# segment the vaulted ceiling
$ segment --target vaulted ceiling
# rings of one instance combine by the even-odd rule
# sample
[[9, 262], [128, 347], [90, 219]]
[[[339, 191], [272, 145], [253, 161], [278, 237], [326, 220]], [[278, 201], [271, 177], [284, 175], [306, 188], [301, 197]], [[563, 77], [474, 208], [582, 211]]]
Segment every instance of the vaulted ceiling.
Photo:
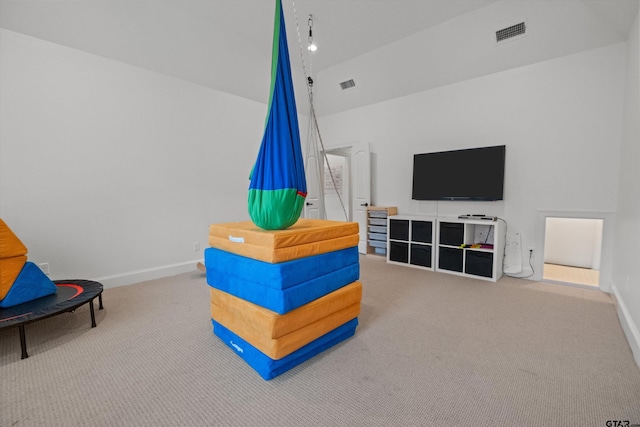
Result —
[[[625, 41], [638, 12], [638, 0], [283, 0], [294, 82], [300, 102], [306, 102], [305, 72], [313, 77], [316, 109], [321, 116], [508, 69]], [[268, 98], [274, 9], [275, 0], [0, 0], [0, 27], [115, 60], [260, 102], [266, 103]], [[501, 43], [496, 42], [495, 31], [521, 22], [526, 22], [527, 34]], [[313, 55], [306, 50], [310, 15], [312, 15], [313, 37], [319, 48]], [[354, 79], [355, 87], [342, 91], [340, 82]]]

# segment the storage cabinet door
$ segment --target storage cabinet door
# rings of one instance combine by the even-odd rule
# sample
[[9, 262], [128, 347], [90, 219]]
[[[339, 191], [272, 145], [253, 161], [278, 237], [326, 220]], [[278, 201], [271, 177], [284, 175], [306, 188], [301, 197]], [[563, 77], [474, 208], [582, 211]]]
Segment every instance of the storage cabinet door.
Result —
[[438, 266], [440, 269], [459, 272], [463, 272], [463, 250], [454, 248], [440, 247], [439, 250], [439, 259]]
[[432, 243], [432, 234], [433, 223], [430, 221], [412, 221], [411, 226], [411, 240], [415, 242], [428, 243]]
[[389, 243], [389, 260], [404, 263], [408, 263], [409, 257], [408, 250], [409, 248], [408, 243], [391, 241]]
[[409, 241], [409, 220], [398, 220], [390, 219], [389, 224], [389, 238], [393, 240], [398, 240]]
[[415, 265], [431, 268], [432, 248], [430, 245], [426, 245], [414, 244], [412, 242], [411, 247], [410, 264]]
[[493, 254], [487, 252], [467, 251], [466, 256], [465, 269], [465, 273], [478, 276], [489, 277], [493, 277]]
[[441, 222], [439, 226], [440, 233], [439, 234], [439, 243], [443, 245], [459, 246], [464, 243], [464, 224], [460, 223], [453, 223]]

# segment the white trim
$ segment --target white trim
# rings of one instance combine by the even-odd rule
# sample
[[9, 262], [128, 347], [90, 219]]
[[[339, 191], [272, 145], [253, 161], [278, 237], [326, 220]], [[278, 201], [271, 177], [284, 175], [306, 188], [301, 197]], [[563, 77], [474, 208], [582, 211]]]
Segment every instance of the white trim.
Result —
[[617, 311], [619, 320], [632, 352], [637, 365], [640, 369], [640, 332], [637, 326], [633, 322], [633, 320], [624, 302], [620, 297], [614, 282], [612, 285], [612, 293], [615, 298], [615, 301], [618, 308]]
[[90, 279], [103, 284], [104, 289], [127, 285], [176, 275], [192, 271], [195, 272], [197, 268], [196, 266], [198, 262], [203, 262], [203, 259], [196, 260], [144, 269], [120, 274]]

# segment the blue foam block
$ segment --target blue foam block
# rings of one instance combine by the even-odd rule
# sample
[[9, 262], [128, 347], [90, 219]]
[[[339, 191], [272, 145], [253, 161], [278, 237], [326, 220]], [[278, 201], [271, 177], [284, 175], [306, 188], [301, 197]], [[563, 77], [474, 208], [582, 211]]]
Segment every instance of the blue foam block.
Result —
[[230, 276], [240, 280], [246, 280], [259, 285], [271, 287], [277, 289], [284, 289], [330, 273], [348, 266], [359, 263], [358, 247], [349, 248], [274, 264], [242, 256], [214, 248], [205, 248], [205, 264], [208, 274]]
[[324, 275], [284, 289], [277, 289], [256, 283], [251, 280], [237, 278], [230, 274], [213, 272], [207, 266], [207, 281], [210, 286], [271, 310], [279, 314], [284, 314], [290, 311], [319, 298], [359, 279], [359, 262]]
[[37, 265], [31, 262], [27, 261], [11, 287], [5, 297], [0, 303], [0, 307], [3, 308], [14, 306], [56, 293], [57, 289], [56, 285], [43, 273]]
[[275, 360], [270, 358], [234, 333], [220, 324], [212, 320], [214, 334], [218, 337], [233, 350], [266, 380], [269, 380], [283, 373], [314, 356], [354, 335], [358, 322], [358, 318], [354, 318], [348, 322], [329, 332], [281, 359]]

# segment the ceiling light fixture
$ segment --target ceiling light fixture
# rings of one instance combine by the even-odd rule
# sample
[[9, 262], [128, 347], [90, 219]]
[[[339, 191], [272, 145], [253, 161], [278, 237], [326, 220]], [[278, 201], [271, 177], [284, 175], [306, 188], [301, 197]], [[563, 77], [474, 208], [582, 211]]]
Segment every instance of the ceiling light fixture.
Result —
[[317, 47], [314, 42], [313, 39], [312, 29], [313, 25], [313, 19], [311, 14], [310, 13], [308, 20], [309, 31], [308, 42], [308, 50], [314, 53], [317, 49]]

